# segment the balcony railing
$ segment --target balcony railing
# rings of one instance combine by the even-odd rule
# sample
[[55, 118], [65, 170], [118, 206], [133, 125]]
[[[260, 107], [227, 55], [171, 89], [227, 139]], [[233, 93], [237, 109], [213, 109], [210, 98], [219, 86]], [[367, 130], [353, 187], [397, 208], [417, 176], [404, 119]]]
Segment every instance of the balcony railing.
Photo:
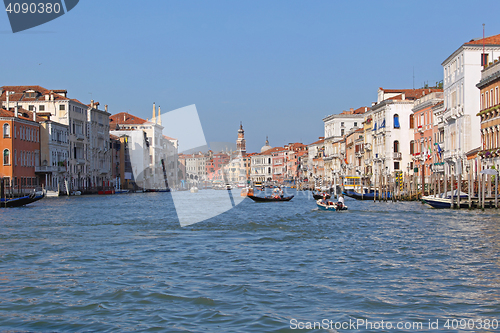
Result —
[[85, 137], [83, 134], [79, 133], [75, 133], [75, 136], [77, 140], [82, 141], [86, 138]]
[[35, 173], [47, 173], [58, 172], [58, 166], [35, 166]]
[[394, 152], [393, 155], [393, 159], [396, 160], [401, 160], [402, 158], [402, 153], [400, 152]]
[[370, 143], [365, 143], [364, 146], [365, 150], [370, 151], [372, 150], [372, 144]]

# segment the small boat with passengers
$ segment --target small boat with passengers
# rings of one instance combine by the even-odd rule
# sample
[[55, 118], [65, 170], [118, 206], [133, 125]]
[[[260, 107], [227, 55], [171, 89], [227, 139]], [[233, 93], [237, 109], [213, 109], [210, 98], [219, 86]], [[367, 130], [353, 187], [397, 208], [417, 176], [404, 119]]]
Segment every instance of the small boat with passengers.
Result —
[[315, 200], [324, 199], [322, 198], [329, 199], [331, 198], [331, 195], [325, 192], [320, 192], [322, 193], [313, 193], [313, 197]]
[[316, 201], [316, 203], [319, 209], [324, 210], [333, 210], [337, 211], [342, 210], [348, 210], [348, 207], [345, 205], [339, 206], [338, 203], [333, 202], [329, 200], [324, 200], [320, 199]]

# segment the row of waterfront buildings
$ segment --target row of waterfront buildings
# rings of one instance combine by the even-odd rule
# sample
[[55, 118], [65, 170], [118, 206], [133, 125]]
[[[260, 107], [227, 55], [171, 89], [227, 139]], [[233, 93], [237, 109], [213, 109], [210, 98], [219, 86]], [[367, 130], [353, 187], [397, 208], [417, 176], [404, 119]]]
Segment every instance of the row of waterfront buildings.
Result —
[[425, 178], [433, 174], [453, 174], [476, 173], [485, 168], [500, 168], [500, 35], [471, 40], [462, 45], [442, 62], [444, 77], [436, 86], [417, 89], [378, 89], [376, 102], [371, 105], [324, 117], [324, 135], [311, 144], [291, 143], [282, 147], [271, 147], [267, 139], [260, 152], [247, 154], [243, 126], [239, 127], [235, 151], [178, 154], [178, 140], [164, 135], [160, 109], [153, 105], [152, 119], [144, 119], [125, 112], [111, 115], [106, 105], [102, 111], [99, 103], [91, 101], [89, 105], [68, 97], [67, 90], [50, 90], [37, 86], [5, 86], [0, 88], [0, 122], [3, 132], [0, 148], [3, 155], [3, 161], [0, 165], [0, 175], [11, 188], [33, 188], [42, 185], [49, 189], [66, 187], [70, 190], [92, 190], [109, 187], [131, 189], [145, 189], [166, 187], [165, 178], [170, 187], [186, 187], [201, 183], [234, 183], [246, 184], [260, 182], [292, 183], [299, 181], [314, 181], [318, 183], [338, 183], [343, 176], [352, 175], [370, 179], [382, 175], [395, 175], [404, 173]]
[[313, 181], [321, 183], [339, 183], [341, 178], [348, 175], [359, 176], [373, 181], [376, 176], [401, 174], [418, 175], [418, 179], [425, 178], [427, 182], [432, 174], [448, 175], [475, 174], [486, 168], [500, 169], [500, 34], [490, 37], [470, 40], [462, 45], [443, 61], [443, 80], [434, 86], [417, 89], [378, 89], [376, 102], [371, 105], [324, 117], [324, 135], [317, 141], [308, 145], [298, 143], [272, 148], [266, 143], [261, 152], [245, 155], [247, 160], [240, 160], [239, 180], [284, 182], [289, 181]]
[[43, 187], [48, 190], [72, 191], [79, 190], [93, 193], [99, 190], [122, 187], [127, 188], [156, 188], [165, 186], [162, 161], [168, 165], [172, 183], [176, 183], [176, 176], [172, 171], [176, 166], [177, 140], [162, 135], [161, 117], [155, 117], [155, 106], [152, 120], [144, 120], [126, 113], [121, 113], [111, 116], [106, 104], [102, 110], [99, 103], [92, 100], [89, 105], [69, 97], [66, 90], [49, 90], [39, 86], [2, 86], [0, 90], [0, 124], [2, 131], [0, 146], [2, 153], [2, 163], [0, 163], [0, 174], [8, 191], [22, 192]]

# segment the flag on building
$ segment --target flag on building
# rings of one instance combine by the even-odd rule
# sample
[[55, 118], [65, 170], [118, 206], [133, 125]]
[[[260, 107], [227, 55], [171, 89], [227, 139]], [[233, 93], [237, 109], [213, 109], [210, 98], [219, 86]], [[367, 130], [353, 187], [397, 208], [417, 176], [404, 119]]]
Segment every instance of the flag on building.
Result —
[[442, 150], [439, 145], [440, 144], [436, 144], [437, 146], [437, 150], [439, 158], [440, 159], [441, 159], [442, 151]]

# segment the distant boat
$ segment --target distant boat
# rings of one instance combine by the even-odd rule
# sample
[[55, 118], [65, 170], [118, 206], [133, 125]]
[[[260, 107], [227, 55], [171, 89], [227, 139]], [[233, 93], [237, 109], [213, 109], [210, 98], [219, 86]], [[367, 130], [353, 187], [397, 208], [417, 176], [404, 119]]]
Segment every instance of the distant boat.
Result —
[[[372, 190], [370, 192], [364, 193], [362, 194], [353, 190], [346, 190], [343, 192], [346, 196], [359, 200], [372, 200], [373, 202], [375, 195], [377, 200], [379, 196], [379, 191], [376, 192]], [[384, 199], [386, 198], [388, 199], [392, 199], [392, 195], [391, 192], [382, 192], [380, 197]]]
[[195, 186], [194, 188], [193, 186], [190, 190], [191, 193], [198, 193], [198, 191], [199, 191], [197, 187]]
[[61, 192], [57, 191], [46, 190], [45, 196], [48, 197], [59, 197]]
[[248, 195], [246, 196], [256, 202], [276, 202], [285, 201], [289, 201], [295, 196], [281, 197], [276, 198], [274, 197], [261, 197], [250, 195]]
[[330, 199], [331, 197], [331, 195], [327, 193], [313, 193], [313, 197], [315, 200], [324, 199], [322, 198], [326, 195], [325, 199]]
[[101, 195], [108, 195], [115, 194], [115, 191], [113, 190], [102, 190], [98, 191], [98, 194]]
[[167, 189], [148, 189], [143, 192], [149, 192], [147, 193], [154, 192], [169, 192], [171, 191], [170, 188], [165, 188]]
[[0, 202], [0, 207], [4, 208], [19, 207], [38, 201], [44, 198], [45, 196], [44, 194], [38, 195], [34, 194], [30, 194], [32, 195], [17, 198], [9, 199], [1, 199]]

